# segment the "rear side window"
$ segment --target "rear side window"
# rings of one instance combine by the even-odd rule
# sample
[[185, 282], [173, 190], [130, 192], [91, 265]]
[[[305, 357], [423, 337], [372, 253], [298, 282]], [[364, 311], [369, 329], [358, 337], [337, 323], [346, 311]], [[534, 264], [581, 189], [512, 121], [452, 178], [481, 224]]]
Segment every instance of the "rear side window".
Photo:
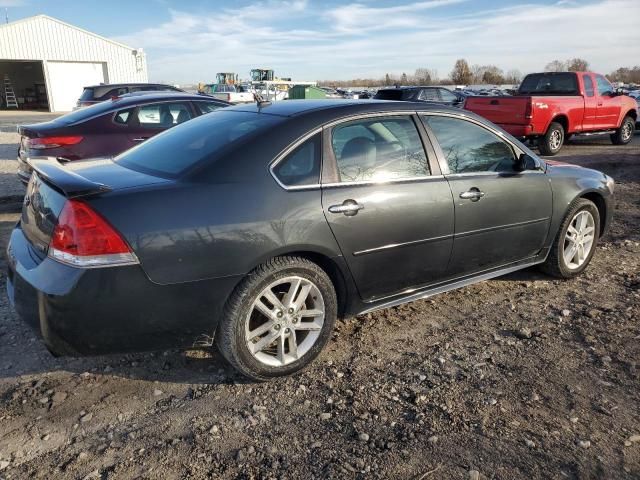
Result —
[[594, 95], [594, 89], [593, 82], [590, 76], [588, 75], [584, 75], [583, 77], [585, 92], [587, 97], [593, 97]]
[[400, 179], [407, 179], [429, 175], [426, 155], [415, 125], [410, 117], [388, 117], [355, 121], [339, 125], [334, 128], [332, 136], [332, 148], [336, 159], [340, 182], [381, 181]]
[[442, 116], [424, 116], [425, 120], [434, 133], [447, 161], [451, 173], [498, 172], [514, 172], [515, 154], [511, 146], [496, 135], [483, 127], [462, 119]]
[[443, 101], [448, 102], [454, 102], [458, 100], [458, 97], [454, 94], [446, 89], [440, 89], [439, 91], [441, 97]]
[[314, 185], [319, 184], [321, 147], [321, 134], [318, 133], [298, 146], [276, 165], [273, 169], [273, 173], [284, 186], [295, 186]]
[[250, 137], [258, 133], [269, 129], [282, 120], [278, 116], [221, 109], [210, 114], [201, 116], [191, 121], [167, 130], [116, 157], [115, 161], [125, 167], [138, 171], [163, 177], [174, 178], [186, 170], [201, 162], [216, 162], [227, 151], [234, 148], [243, 141], [250, 141]]
[[129, 120], [134, 109], [135, 108], [130, 108], [132, 109], [123, 110], [116, 113], [114, 117], [114, 122], [118, 124], [127, 124]]
[[544, 73], [530, 74], [525, 77], [518, 91], [521, 94], [548, 94], [571, 95], [575, 95], [579, 94], [576, 74], [568, 72]]
[[191, 114], [186, 103], [160, 103], [140, 106], [137, 113], [137, 118], [141, 127], [154, 128], [168, 128], [191, 119]]

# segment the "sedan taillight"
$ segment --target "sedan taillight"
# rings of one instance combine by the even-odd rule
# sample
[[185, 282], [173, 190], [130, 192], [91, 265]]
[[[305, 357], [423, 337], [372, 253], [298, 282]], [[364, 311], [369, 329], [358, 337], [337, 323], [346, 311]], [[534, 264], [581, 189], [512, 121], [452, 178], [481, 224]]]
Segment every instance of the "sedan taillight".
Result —
[[83, 140], [83, 136], [52, 136], [54, 137], [31, 138], [28, 139], [28, 144], [29, 148], [36, 149], [46, 149], [78, 144]]
[[48, 255], [57, 261], [79, 267], [99, 267], [132, 264], [138, 263], [137, 258], [120, 234], [103, 218], [87, 204], [81, 201], [72, 199], [66, 201], [60, 214], [50, 242]]

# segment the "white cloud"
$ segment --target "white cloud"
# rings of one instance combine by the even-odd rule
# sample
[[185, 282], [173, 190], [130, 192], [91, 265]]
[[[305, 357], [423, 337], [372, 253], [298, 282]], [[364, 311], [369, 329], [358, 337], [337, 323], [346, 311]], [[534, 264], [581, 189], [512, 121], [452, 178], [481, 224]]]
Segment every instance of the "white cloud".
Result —
[[472, 64], [495, 64], [504, 69], [517, 68], [524, 72], [541, 70], [550, 60], [585, 57], [595, 70], [606, 73], [618, 67], [638, 63], [640, 3], [636, 0], [598, 0], [586, 4], [563, 1], [550, 5], [531, 4], [492, 10], [481, 9], [475, 2], [464, 4], [465, 15], [443, 16], [446, 5], [463, 0], [436, 0], [386, 7], [372, 7], [363, 3], [349, 4], [327, 11], [304, 1], [265, 0], [243, 8], [196, 13], [171, 10], [169, 22], [118, 39], [135, 47], [143, 47], [147, 52], [151, 79], [180, 82], [212, 81], [217, 71], [235, 71], [245, 78], [252, 67], [271, 66], [279, 75], [301, 80], [381, 77], [386, 73], [412, 72], [419, 67], [436, 68], [442, 77], [447, 75], [457, 58], [465, 58]]

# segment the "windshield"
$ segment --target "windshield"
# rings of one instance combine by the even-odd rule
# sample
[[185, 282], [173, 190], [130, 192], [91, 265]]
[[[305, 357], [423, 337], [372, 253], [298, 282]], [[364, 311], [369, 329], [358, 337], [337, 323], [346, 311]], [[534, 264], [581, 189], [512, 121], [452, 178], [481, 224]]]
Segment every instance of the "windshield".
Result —
[[114, 161], [130, 169], [162, 177], [175, 178], [191, 167], [205, 160], [215, 161], [214, 157], [228, 147], [247, 140], [251, 135], [268, 129], [280, 121], [282, 117], [266, 114], [237, 111], [215, 111], [165, 131], [142, 144], [117, 156]]
[[112, 109], [117, 105], [115, 102], [107, 100], [92, 105], [69, 113], [61, 116], [54, 120], [56, 122], [67, 124], [67, 125], [76, 123], [107, 112]]
[[576, 73], [561, 72], [559, 73], [542, 73], [530, 74], [525, 77], [518, 91], [519, 94], [549, 94], [572, 95], [579, 95]]
[[88, 101], [93, 100], [94, 91], [93, 88], [85, 88], [79, 100], [84, 101]]

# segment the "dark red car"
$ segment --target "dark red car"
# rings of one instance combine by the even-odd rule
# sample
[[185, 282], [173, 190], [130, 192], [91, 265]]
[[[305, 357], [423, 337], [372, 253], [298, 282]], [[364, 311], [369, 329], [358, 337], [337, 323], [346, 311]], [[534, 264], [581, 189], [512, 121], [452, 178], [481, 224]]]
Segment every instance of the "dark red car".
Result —
[[155, 135], [176, 125], [231, 104], [205, 95], [181, 93], [158, 92], [146, 94], [131, 94], [105, 101], [83, 109], [75, 111], [48, 122], [17, 127], [21, 137], [18, 155], [19, 166], [18, 175], [24, 183], [28, 183], [32, 170], [28, 162], [31, 157], [49, 157], [60, 158], [71, 161], [90, 158], [115, 156]]

